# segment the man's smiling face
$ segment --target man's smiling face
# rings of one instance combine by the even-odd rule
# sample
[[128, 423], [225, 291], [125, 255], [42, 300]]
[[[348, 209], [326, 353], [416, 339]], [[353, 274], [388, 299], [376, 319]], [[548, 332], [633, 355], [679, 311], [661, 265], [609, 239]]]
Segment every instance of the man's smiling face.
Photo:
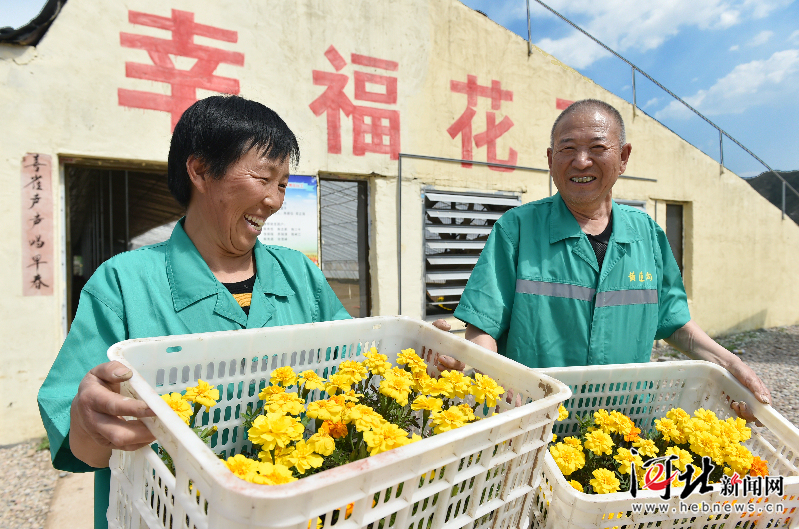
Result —
[[612, 188], [620, 174], [624, 173], [631, 149], [631, 145], [620, 145], [621, 126], [600, 109], [588, 108], [566, 116], [555, 129], [553, 139], [553, 146], [547, 150], [548, 162], [553, 181], [567, 206], [579, 209], [597, 207], [607, 201], [609, 205]]

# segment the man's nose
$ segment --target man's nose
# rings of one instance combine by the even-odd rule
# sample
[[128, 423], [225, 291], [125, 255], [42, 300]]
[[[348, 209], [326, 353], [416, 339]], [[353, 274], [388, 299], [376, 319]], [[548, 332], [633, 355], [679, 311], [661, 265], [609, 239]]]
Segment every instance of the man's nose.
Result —
[[575, 154], [572, 164], [576, 167], [580, 168], [584, 168], [590, 166], [592, 162], [589, 151], [586, 149], [579, 149]]

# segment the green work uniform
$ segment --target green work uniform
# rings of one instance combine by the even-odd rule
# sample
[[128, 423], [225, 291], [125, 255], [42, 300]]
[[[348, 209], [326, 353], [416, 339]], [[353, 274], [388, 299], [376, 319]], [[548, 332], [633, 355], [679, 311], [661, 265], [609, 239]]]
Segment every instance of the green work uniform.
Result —
[[[254, 249], [256, 278], [248, 317], [229, 292], [215, 277], [185, 232], [180, 220], [168, 241], [115, 256], [101, 265], [83, 288], [77, 312], [69, 333], [38, 395], [40, 411], [50, 442], [53, 465], [58, 469], [73, 472], [83, 472], [96, 470], [76, 458], [69, 448], [70, 407], [80, 382], [87, 372], [97, 365], [108, 361], [106, 354], [111, 345], [127, 339], [275, 326], [346, 319], [350, 317], [317, 267], [301, 253], [290, 249], [256, 243]], [[95, 528], [107, 527], [106, 513], [109, 503], [110, 470], [106, 468], [95, 472]]]
[[507, 212], [496, 222], [469, 280], [454, 315], [491, 335], [497, 342], [500, 353], [527, 366], [536, 368], [641, 362], [649, 362], [653, 340], [668, 337], [690, 320], [686, 295], [679, 270], [664, 232], [645, 212], [612, 203], [612, 233], [601, 270], [590, 242], [558, 193], [551, 197], [517, 207]]

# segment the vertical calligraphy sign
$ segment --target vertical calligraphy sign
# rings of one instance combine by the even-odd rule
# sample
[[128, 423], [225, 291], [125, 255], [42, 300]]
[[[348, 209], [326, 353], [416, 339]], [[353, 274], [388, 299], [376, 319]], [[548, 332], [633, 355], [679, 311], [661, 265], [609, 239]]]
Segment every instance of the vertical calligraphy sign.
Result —
[[22, 264], [23, 296], [52, 295], [55, 274], [53, 244], [53, 198], [51, 157], [48, 155], [27, 153], [23, 159], [21, 177]]

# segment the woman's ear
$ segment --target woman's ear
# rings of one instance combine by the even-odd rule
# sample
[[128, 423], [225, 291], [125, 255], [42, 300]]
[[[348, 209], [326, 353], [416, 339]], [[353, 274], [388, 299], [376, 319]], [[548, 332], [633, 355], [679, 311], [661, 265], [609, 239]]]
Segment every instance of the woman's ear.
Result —
[[189, 178], [197, 191], [201, 193], [205, 192], [207, 188], [207, 181], [210, 177], [207, 164], [201, 159], [194, 155], [190, 155], [186, 162], [186, 167]]

